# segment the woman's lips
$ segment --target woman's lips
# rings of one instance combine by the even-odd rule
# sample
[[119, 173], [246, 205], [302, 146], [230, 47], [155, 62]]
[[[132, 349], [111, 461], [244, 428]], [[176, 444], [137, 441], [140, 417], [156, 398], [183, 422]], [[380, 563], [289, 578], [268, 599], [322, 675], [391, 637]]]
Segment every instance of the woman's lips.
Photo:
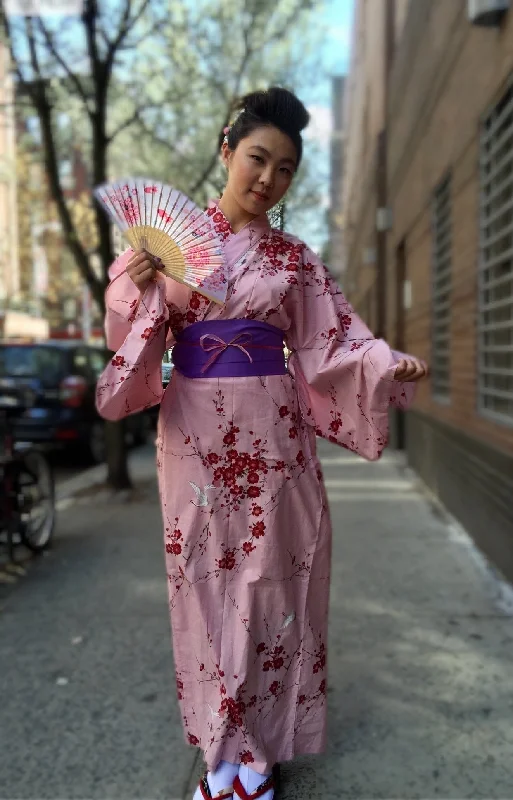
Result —
[[269, 198], [265, 195], [263, 195], [253, 190], [251, 190], [254, 195], [255, 195], [257, 199], [263, 202], [268, 200]]

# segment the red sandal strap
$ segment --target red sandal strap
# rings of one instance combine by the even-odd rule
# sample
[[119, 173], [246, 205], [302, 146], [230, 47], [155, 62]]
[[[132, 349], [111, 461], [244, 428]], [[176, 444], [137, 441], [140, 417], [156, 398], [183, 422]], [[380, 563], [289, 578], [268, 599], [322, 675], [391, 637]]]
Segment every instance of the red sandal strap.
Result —
[[199, 784], [200, 791], [202, 796], [203, 800], [232, 800], [233, 792], [231, 791], [225, 794], [220, 795], [216, 795], [214, 799], [212, 797], [208, 783], [207, 774], [206, 772], [202, 777]]
[[239, 800], [256, 800], [264, 795], [268, 791], [275, 788], [273, 776], [271, 775], [258, 787], [256, 791], [251, 794], [247, 793], [242, 784], [238, 775], [234, 779], [233, 787], [234, 791]]

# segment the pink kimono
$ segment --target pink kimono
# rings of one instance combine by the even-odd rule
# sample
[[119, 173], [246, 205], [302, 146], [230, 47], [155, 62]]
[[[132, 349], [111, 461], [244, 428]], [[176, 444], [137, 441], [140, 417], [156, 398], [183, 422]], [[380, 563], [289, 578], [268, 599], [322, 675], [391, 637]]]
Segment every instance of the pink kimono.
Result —
[[[251, 765], [257, 772], [268, 773], [275, 763], [324, 750], [326, 731], [326, 646], [330, 567], [331, 531], [327, 499], [316, 451], [316, 436], [322, 436], [371, 460], [379, 458], [387, 442], [389, 405], [405, 408], [413, 396], [413, 385], [393, 381], [397, 357], [384, 341], [373, 339], [317, 256], [297, 237], [271, 229], [265, 215], [256, 219], [236, 234], [213, 202], [208, 210], [224, 243], [230, 282], [226, 305], [220, 307], [182, 285], [159, 275], [142, 296], [125, 271], [130, 251], [113, 263], [107, 295], [106, 341], [116, 354], [98, 382], [97, 405], [104, 418], [115, 420], [161, 402], [157, 444], [166, 562], [178, 695], [187, 741], [202, 748], [209, 769], [214, 769], [220, 760]], [[236, 319], [260, 320], [281, 329], [291, 354], [286, 376], [187, 379], [176, 370], [166, 391], [162, 392], [161, 359], [180, 331], [198, 321]]]

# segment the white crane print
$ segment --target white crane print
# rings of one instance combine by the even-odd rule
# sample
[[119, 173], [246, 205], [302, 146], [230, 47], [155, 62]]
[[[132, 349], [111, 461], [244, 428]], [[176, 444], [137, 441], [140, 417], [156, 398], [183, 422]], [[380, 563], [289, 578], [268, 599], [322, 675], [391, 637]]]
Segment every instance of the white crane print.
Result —
[[211, 715], [212, 721], [214, 717], [220, 718], [220, 714], [213, 709], [211, 705], [207, 702]]
[[212, 485], [206, 485], [203, 491], [201, 488], [191, 481], [189, 481], [190, 485], [195, 491], [198, 502], [193, 504], [201, 507], [205, 507], [209, 505], [209, 502], [207, 494], [208, 490], [216, 488]]

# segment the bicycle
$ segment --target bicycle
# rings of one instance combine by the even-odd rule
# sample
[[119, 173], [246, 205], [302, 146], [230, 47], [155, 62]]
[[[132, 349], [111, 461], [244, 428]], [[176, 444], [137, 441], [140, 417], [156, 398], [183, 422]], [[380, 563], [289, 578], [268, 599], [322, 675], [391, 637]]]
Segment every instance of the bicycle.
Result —
[[10, 385], [5, 379], [0, 388], [0, 483], [2, 490], [0, 496], [0, 536], [7, 538], [8, 557], [10, 562], [14, 563], [14, 550], [16, 545], [24, 545], [33, 552], [40, 553], [50, 545], [54, 531], [56, 514], [54, 481], [52, 469], [44, 454], [29, 444], [15, 441], [10, 425], [10, 419], [32, 405], [33, 401], [31, 389], [24, 390]]

